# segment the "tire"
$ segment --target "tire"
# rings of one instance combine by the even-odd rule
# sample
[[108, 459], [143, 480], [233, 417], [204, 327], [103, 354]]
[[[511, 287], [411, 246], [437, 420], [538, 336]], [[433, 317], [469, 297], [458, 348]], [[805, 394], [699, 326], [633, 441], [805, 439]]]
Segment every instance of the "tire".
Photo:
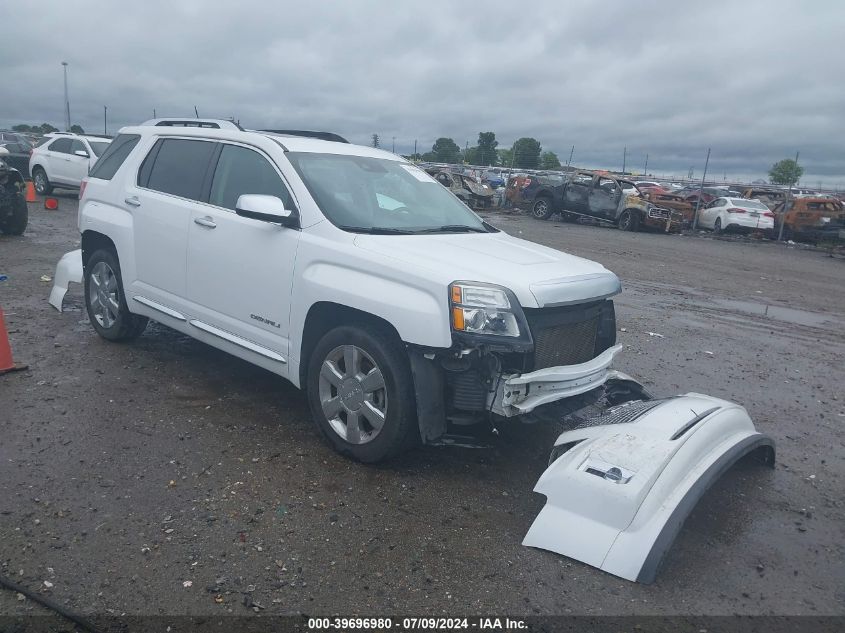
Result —
[[385, 328], [367, 324], [341, 326], [327, 332], [316, 345], [308, 361], [306, 388], [312, 416], [322, 434], [339, 453], [364, 463], [380, 462], [400, 454], [420, 442], [412, 377], [406, 351], [397, 336]]
[[639, 229], [640, 218], [638, 213], [627, 208], [621, 215], [618, 221], [618, 228], [624, 231], [635, 232]]
[[[94, 252], [84, 267], [84, 285], [86, 309], [93, 328], [102, 338], [112, 341], [131, 340], [141, 335], [146, 327], [148, 318], [130, 313], [126, 301], [119, 264], [116, 254], [110, 250], [101, 249]], [[103, 288], [102, 293], [98, 288]]]
[[50, 195], [53, 191], [53, 187], [49, 180], [45, 171], [42, 167], [38, 166], [33, 168], [32, 172], [32, 176], [35, 189], [37, 194], [44, 196]]
[[721, 218], [717, 218], [714, 222], [714, 229], [713, 227], [714, 234], [719, 235], [723, 233], [723, 230], [721, 222]]
[[548, 220], [554, 213], [553, 205], [551, 199], [547, 197], [541, 197], [536, 199], [532, 205], [531, 211], [534, 218], [541, 220]]
[[24, 233], [28, 223], [28, 206], [25, 200], [22, 196], [18, 196], [13, 203], [12, 215], [6, 219], [4, 223], [0, 224], [0, 231], [5, 234], [12, 235], [21, 235]]

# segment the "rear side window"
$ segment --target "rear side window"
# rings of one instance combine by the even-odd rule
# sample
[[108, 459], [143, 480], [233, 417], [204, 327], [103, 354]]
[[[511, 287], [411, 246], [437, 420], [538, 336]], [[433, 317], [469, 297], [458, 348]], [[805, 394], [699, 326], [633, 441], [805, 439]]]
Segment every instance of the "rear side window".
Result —
[[239, 196], [245, 194], [260, 194], [280, 197], [288, 210], [293, 208], [291, 197], [281, 178], [266, 158], [257, 152], [240, 146], [224, 145], [218, 161], [212, 182], [209, 203], [221, 207], [234, 210]]
[[202, 199], [202, 187], [211, 157], [215, 149], [215, 142], [198, 140], [176, 139], [159, 140], [142, 165], [139, 175], [138, 186], [189, 199], [198, 200]]
[[140, 135], [133, 135], [121, 134], [114, 139], [96, 163], [91, 172], [89, 177], [107, 180], [111, 180], [117, 171], [140, 140]]
[[57, 152], [66, 153], [70, 153], [70, 150], [72, 142], [70, 138], [61, 138], [56, 140], [48, 146], [48, 150]]

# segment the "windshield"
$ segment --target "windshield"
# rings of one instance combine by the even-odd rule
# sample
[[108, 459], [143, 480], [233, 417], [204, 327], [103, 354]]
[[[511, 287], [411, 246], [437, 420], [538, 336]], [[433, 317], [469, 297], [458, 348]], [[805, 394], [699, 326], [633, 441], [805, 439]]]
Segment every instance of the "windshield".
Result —
[[106, 149], [109, 145], [109, 142], [104, 142], [90, 141], [89, 139], [89, 145], [91, 146], [92, 150], [97, 157], [101, 156]]
[[451, 232], [491, 232], [495, 231], [445, 188], [423, 171], [412, 165], [394, 160], [348, 155], [290, 152], [286, 154], [325, 216], [339, 228], [355, 232], [390, 233]]

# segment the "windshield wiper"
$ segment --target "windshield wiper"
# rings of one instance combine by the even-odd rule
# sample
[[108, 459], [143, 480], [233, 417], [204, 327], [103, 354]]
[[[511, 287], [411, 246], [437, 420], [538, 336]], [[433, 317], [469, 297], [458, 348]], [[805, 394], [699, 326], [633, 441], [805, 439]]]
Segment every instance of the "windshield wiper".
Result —
[[422, 229], [415, 231], [421, 233], [458, 232], [462, 232], [485, 233], [489, 231], [486, 228], [463, 225], [442, 225], [444, 226]]
[[407, 235], [417, 233], [414, 231], [404, 229], [384, 227], [365, 227], [347, 226], [339, 225], [338, 228], [349, 232], [366, 234], [381, 235], [395, 235], [393, 234]]

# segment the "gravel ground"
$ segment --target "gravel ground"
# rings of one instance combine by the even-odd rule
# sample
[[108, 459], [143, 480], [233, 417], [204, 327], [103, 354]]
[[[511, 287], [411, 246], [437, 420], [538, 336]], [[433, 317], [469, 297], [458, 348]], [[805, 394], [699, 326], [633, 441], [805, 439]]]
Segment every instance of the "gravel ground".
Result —
[[[845, 518], [844, 261], [819, 252], [765, 242], [647, 234], [535, 220], [518, 214], [489, 214], [490, 221], [515, 235], [600, 261], [622, 277], [625, 289], [617, 304], [622, 370], [642, 379], [659, 396], [698, 390], [746, 405], [758, 428], [774, 437], [779, 447], [775, 471], [742, 464], [725, 476], [697, 506], [668, 556], [655, 585], [634, 585], [553, 553], [521, 547], [520, 541], [545, 500], [531, 491], [544, 466], [557, 429], [552, 425], [513, 425], [490, 450], [424, 448], [382, 467], [357, 465], [332, 453], [311, 424], [304, 395], [272, 374], [155, 324], [132, 344], [110, 344], [96, 337], [83, 311], [80, 287], [72, 287], [61, 315], [47, 304], [50, 277], [61, 254], [78, 246], [75, 198], [66, 194], [57, 213], [31, 204], [31, 226], [24, 237], [0, 237], [0, 272], [9, 275], [0, 292], [16, 360], [29, 363], [29, 370], [0, 377], [0, 572], [84, 614], [251, 614], [255, 603], [266, 613], [452, 614], [457, 613], [564, 614], [845, 614]], [[32, 602], [0, 590], [0, 615], [42, 613]]]

